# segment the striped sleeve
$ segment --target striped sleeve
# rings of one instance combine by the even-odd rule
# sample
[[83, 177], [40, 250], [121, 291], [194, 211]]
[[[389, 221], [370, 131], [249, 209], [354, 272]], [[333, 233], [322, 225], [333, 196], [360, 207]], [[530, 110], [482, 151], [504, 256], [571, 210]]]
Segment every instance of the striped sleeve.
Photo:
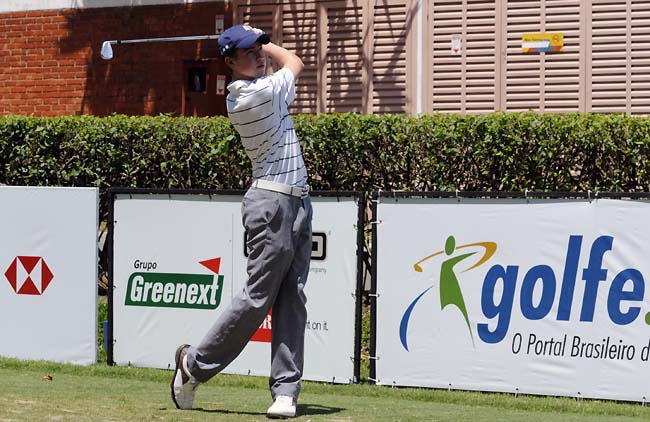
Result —
[[286, 103], [288, 105], [292, 103], [295, 97], [295, 79], [293, 74], [289, 68], [284, 67], [270, 76], [274, 90], [274, 96], [278, 96], [283, 99]]

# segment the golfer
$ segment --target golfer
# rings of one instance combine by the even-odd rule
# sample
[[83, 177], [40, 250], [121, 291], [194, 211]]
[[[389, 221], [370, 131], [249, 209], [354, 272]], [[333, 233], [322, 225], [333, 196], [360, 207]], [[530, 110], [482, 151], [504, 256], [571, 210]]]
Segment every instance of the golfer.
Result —
[[[295, 417], [302, 376], [306, 317], [304, 288], [308, 275], [311, 251], [311, 225], [312, 213], [306, 170], [301, 150], [288, 109], [295, 96], [295, 81], [303, 68], [303, 63], [296, 55], [270, 42], [270, 37], [260, 30], [244, 25], [236, 25], [223, 32], [218, 41], [219, 52], [232, 72], [232, 82], [228, 85], [227, 108], [230, 120], [237, 131], [252, 163], [253, 184], [244, 197], [242, 207], [243, 223], [248, 233], [247, 246], [249, 254], [247, 267], [248, 279], [242, 291], [235, 296], [229, 309], [222, 313], [197, 346], [181, 345], [176, 352], [176, 369], [171, 384], [172, 399], [179, 409], [191, 409], [198, 386], [223, 370], [237, 357], [272, 309], [271, 369], [269, 383], [273, 403], [267, 411], [267, 417], [278, 418]], [[281, 69], [267, 76], [267, 54]]]

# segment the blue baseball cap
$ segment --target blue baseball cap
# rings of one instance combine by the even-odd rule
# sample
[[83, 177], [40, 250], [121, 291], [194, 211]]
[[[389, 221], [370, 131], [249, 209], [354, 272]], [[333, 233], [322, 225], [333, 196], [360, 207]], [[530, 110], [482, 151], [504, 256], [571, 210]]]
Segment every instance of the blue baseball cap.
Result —
[[253, 28], [248, 25], [235, 25], [224, 31], [218, 38], [218, 46], [219, 54], [223, 57], [228, 56], [234, 49], [239, 48], [243, 49], [252, 47], [258, 41], [262, 44], [268, 44], [270, 41], [270, 36], [257, 28]]

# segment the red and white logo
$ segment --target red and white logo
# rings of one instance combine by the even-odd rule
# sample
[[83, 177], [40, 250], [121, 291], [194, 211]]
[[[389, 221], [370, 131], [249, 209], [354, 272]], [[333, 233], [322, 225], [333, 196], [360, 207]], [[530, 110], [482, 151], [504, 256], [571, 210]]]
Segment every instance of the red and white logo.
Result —
[[18, 256], [12, 262], [6, 271], [5, 276], [17, 294], [32, 295], [41, 295], [43, 293], [54, 278], [53, 274], [42, 257], [28, 256]]

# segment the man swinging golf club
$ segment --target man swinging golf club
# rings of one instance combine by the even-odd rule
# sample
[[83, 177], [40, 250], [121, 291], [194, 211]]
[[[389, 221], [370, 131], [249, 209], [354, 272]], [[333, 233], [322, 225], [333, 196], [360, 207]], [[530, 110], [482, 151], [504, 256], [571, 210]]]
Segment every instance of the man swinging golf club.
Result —
[[[233, 80], [228, 86], [227, 107], [230, 120], [238, 132], [252, 164], [254, 182], [244, 197], [242, 205], [243, 222], [248, 234], [247, 246], [249, 253], [247, 268], [249, 277], [242, 291], [235, 296], [229, 309], [222, 313], [197, 346], [181, 345], [175, 353], [176, 368], [171, 384], [172, 399], [179, 409], [191, 409], [198, 386], [220, 372], [237, 357], [268, 314], [272, 309], [271, 369], [269, 383], [273, 403], [267, 411], [267, 417], [278, 418], [295, 417], [302, 373], [306, 316], [304, 288], [308, 274], [311, 251], [311, 225], [312, 211], [306, 169], [292, 120], [287, 110], [295, 95], [295, 80], [303, 69], [303, 63], [296, 55], [270, 42], [270, 37], [260, 30], [244, 25], [236, 25], [222, 33], [218, 41], [219, 52], [232, 72]], [[282, 69], [267, 76], [266, 55], [271, 57]]]

